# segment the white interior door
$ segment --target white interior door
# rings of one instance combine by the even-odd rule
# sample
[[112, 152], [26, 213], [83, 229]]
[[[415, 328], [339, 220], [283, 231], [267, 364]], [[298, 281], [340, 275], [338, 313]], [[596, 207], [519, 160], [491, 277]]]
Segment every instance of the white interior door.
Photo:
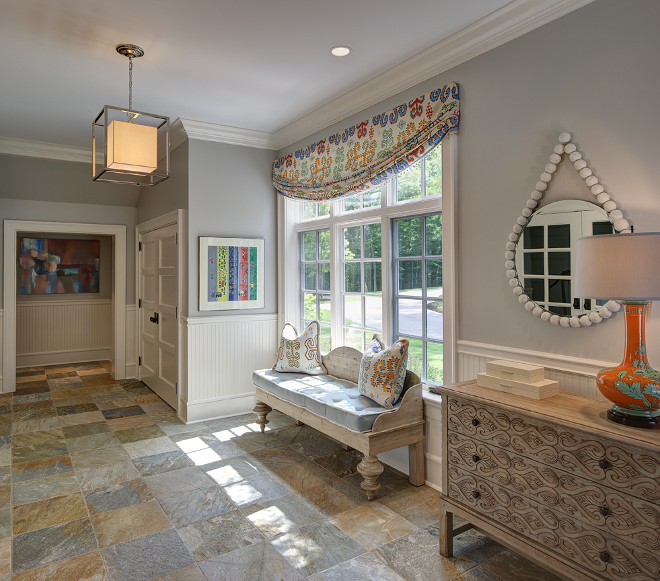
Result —
[[178, 278], [177, 225], [170, 225], [140, 235], [140, 295], [139, 322], [140, 360], [139, 377], [145, 383], [173, 408], [178, 409], [177, 387], [178, 363]]

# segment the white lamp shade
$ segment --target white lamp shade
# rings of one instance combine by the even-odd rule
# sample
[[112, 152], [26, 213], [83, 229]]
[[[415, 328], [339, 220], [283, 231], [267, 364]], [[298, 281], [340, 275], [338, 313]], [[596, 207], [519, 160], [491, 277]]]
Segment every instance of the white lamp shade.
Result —
[[107, 168], [113, 170], [137, 171], [143, 173], [153, 173], [157, 168], [157, 128], [150, 126], [113, 120], [109, 125], [107, 131]]
[[583, 298], [626, 300], [660, 300], [660, 232], [604, 235], [584, 237], [577, 240], [576, 257], [575, 296]]

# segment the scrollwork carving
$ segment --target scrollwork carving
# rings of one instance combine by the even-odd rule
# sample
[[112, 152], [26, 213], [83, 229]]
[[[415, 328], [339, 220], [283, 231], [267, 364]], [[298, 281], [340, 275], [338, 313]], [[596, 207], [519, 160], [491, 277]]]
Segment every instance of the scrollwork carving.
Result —
[[[448, 497], [506, 526], [514, 529], [520, 534], [539, 543], [551, 551], [557, 553], [563, 558], [567, 557], [583, 568], [613, 581], [647, 581], [660, 578], [660, 557], [657, 552], [652, 552], [639, 548], [600, 530], [589, 528], [580, 521], [535, 503], [495, 484], [486, 482], [453, 466], [448, 466], [449, 476]], [[611, 558], [605, 563], [600, 557], [601, 553], [607, 553]], [[470, 493], [477, 489], [481, 494], [476, 500]]]
[[[457, 433], [449, 433], [448, 438], [448, 458], [450, 463], [464, 471], [474, 472], [488, 481], [493, 482], [550, 508], [559, 510], [566, 515], [603, 528], [642, 548], [660, 552], [660, 506], [634, 497], [572, 474], [568, 474], [491, 445]], [[607, 507], [606, 516], [599, 511], [602, 507]], [[478, 463], [472, 460], [475, 453], [479, 458]]]
[[[613, 488], [621, 489], [632, 495], [656, 503], [660, 502], [660, 459], [643, 450], [630, 445], [625, 451], [619, 443], [602, 438], [596, 438], [591, 434], [556, 424], [543, 423], [489, 406], [478, 405], [460, 398], [449, 397], [448, 407], [449, 411], [448, 422], [449, 431], [464, 434], [507, 450], [511, 450], [521, 455], [566, 472], [604, 483]], [[602, 468], [599, 464], [605, 458], [609, 463], [608, 468]], [[472, 418], [477, 418], [480, 422], [476, 427], [471, 424]]]

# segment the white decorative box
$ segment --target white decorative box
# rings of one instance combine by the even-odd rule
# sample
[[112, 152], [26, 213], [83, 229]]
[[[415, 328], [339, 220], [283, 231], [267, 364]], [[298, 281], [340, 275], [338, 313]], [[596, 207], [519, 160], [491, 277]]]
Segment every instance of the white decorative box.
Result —
[[508, 361], [504, 360], [494, 360], [486, 363], [486, 373], [491, 376], [527, 383], [537, 383], [545, 380], [544, 367]]
[[559, 395], [559, 385], [557, 381], [544, 379], [544, 367], [499, 360], [487, 362], [487, 373], [477, 373], [477, 386], [483, 387], [527, 398], [539, 400]]

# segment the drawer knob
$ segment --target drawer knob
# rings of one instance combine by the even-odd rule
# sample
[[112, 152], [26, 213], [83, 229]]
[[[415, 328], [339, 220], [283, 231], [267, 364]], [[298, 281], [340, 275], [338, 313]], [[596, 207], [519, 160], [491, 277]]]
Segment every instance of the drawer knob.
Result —
[[480, 493], [476, 490], [471, 493], [473, 498], [476, 499], [478, 499], [480, 497]]
[[471, 424], [476, 427], [477, 426], [480, 424], [479, 420], [475, 418], [471, 420]]
[[610, 559], [610, 555], [606, 552], [602, 552], [599, 554], [599, 558], [604, 562], [608, 562]]
[[610, 467], [610, 465], [609, 461], [603, 459], [598, 462], [599, 467], [604, 470]]
[[478, 462], [480, 461], [480, 457], [477, 455], [473, 455], [472, 458], [473, 462], [477, 463]]
[[610, 512], [608, 507], [604, 506], [599, 508], [599, 513], [603, 516], [607, 516]]

